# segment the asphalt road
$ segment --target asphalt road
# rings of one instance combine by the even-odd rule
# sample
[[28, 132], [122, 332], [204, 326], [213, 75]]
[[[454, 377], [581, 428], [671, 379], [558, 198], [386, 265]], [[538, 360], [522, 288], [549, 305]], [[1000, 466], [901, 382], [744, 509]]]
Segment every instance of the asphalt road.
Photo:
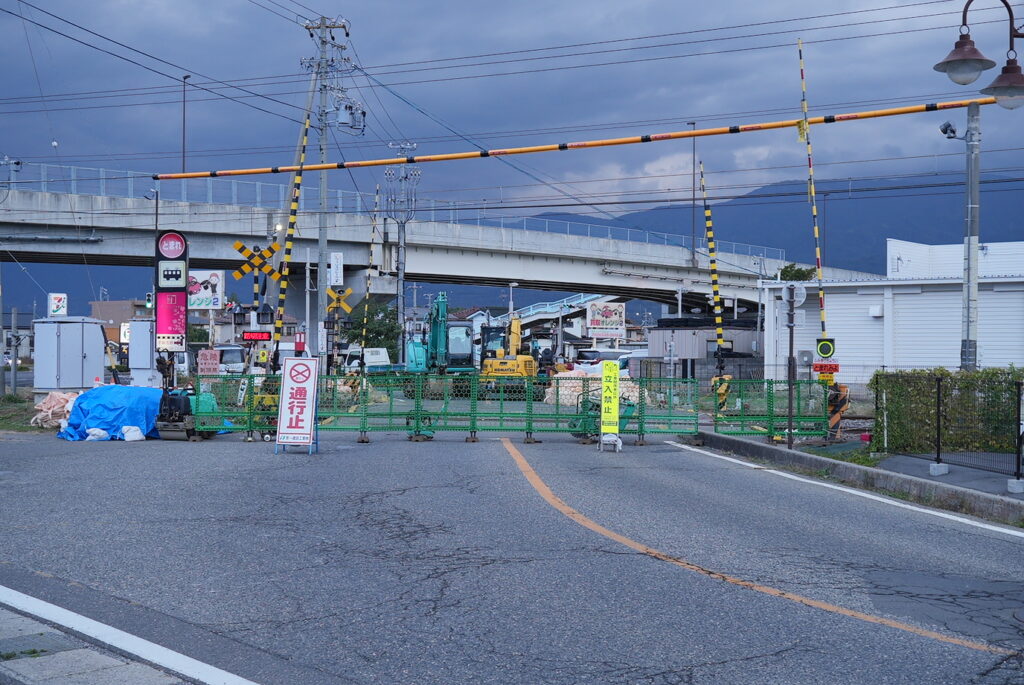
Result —
[[683, 562], [661, 560], [579, 524], [542, 497], [501, 442], [489, 437], [470, 445], [453, 435], [414, 445], [396, 436], [374, 435], [371, 445], [356, 445], [352, 435], [329, 435], [319, 456], [273, 454], [272, 446], [222, 435], [208, 442], [66, 443], [51, 438], [6, 434], [0, 438], [0, 583], [94, 618], [261, 683], [1016, 683], [1024, 683], [1024, 539], [794, 481], [659, 442], [613, 455], [551, 435], [540, 445], [514, 444], [554, 495], [596, 525]]

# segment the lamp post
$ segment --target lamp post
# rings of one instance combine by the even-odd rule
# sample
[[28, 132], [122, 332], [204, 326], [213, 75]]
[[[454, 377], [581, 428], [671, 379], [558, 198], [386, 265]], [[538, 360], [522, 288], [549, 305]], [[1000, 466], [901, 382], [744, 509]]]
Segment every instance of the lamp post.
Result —
[[186, 87], [187, 81], [191, 76], [189, 73], [182, 76], [182, 166], [182, 173], [185, 173], [186, 169]]
[[[965, 214], [962, 325], [960, 369], [973, 370], [977, 368], [978, 255], [980, 216], [980, 107], [976, 102], [968, 106], [968, 125], [964, 138], [967, 145], [966, 158], [966, 210]], [[974, 0], [968, 0], [964, 6], [959, 38], [950, 53], [932, 68], [945, 74], [954, 82], [961, 85], [967, 85], [976, 81], [983, 71], [993, 67], [997, 64], [983, 55], [977, 48], [970, 35], [967, 20], [968, 11]], [[1009, 0], [1001, 0], [1009, 15], [1009, 46], [1006, 63], [998, 77], [980, 92], [995, 98], [997, 104], [1007, 109], [1016, 109], [1024, 104], [1024, 76], [1016, 59], [1015, 38], [1024, 38], [1024, 33], [1014, 25], [1014, 16]], [[948, 138], [956, 138], [955, 130], [948, 122], [940, 128]]]
[[519, 282], [509, 282], [509, 319], [510, 325], [512, 318], [514, 309], [513, 304], [513, 288], [519, 286]]

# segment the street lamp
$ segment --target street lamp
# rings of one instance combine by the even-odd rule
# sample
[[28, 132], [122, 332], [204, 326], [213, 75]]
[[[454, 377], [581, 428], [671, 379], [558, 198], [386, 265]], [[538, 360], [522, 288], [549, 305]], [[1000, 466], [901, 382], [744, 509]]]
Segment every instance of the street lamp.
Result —
[[[980, 106], [975, 102], [968, 105], [968, 122], [966, 134], [962, 138], [967, 144], [966, 183], [967, 187], [964, 242], [964, 269], [960, 369], [973, 370], [977, 368], [978, 276], [979, 217], [980, 201]], [[974, 0], [968, 0], [964, 6], [959, 38], [946, 58], [933, 66], [935, 70], [947, 74], [953, 82], [963, 85], [973, 83], [983, 71], [994, 67], [996, 63], [986, 57], [978, 50], [970, 36], [966, 15]], [[1018, 63], [1014, 40], [1024, 37], [1024, 33], [1014, 25], [1014, 16], [1009, 0], [1001, 0], [1009, 15], [1009, 47], [1006, 64], [994, 81], [979, 92], [994, 97], [997, 104], [1007, 109], [1016, 109], [1024, 104], [1024, 76]], [[948, 138], [958, 138], [953, 125], [946, 121], [939, 129]]]
[[[974, 0], [968, 0], [963, 9], [959, 40], [955, 41], [954, 49], [941, 61], [932, 67], [937, 71], [946, 73], [953, 82], [962, 85], [973, 83], [980, 76], [981, 72], [995, 66], [996, 62], [985, 57], [977, 48], [970, 35], [967, 20], [967, 13]], [[1024, 31], [1015, 27], [1012, 8], [1008, 0], [1001, 0], [1009, 15], [1009, 46], [1006, 63], [998, 77], [988, 86], [980, 90], [982, 94], [993, 96], [998, 104], [1007, 109], [1015, 109], [1024, 105], [1024, 75], [1018, 62], [1014, 44], [1015, 38], [1024, 38]]]
[[519, 286], [519, 282], [509, 282], [509, 321], [511, 321], [513, 314], [513, 288]]
[[186, 86], [187, 80], [191, 77], [190, 73], [182, 76], [182, 173], [185, 173], [186, 169], [185, 163], [186, 153]]

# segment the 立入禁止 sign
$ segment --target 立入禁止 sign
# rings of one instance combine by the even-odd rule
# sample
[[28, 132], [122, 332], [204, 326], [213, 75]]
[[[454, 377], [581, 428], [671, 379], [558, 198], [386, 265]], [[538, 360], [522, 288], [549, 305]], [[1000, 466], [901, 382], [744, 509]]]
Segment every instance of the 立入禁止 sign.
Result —
[[602, 366], [602, 390], [601, 413], [601, 434], [610, 433], [617, 434], [619, 430], [619, 392], [620, 370], [618, 361], [603, 361]]

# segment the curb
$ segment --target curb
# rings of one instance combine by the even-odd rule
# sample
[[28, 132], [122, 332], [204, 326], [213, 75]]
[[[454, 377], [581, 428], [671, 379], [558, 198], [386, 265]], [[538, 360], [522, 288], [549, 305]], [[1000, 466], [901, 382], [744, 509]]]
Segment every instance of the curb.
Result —
[[1012, 525], [1024, 525], [1024, 501], [937, 482], [886, 470], [831, 459], [738, 437], [700, 431], [698, 436], [707, 447], [778, 465], [819, 477], [823, 475], [844, 484], [889, 495], [904, 496], [911, 501], [941, 509], [963, 513]]

